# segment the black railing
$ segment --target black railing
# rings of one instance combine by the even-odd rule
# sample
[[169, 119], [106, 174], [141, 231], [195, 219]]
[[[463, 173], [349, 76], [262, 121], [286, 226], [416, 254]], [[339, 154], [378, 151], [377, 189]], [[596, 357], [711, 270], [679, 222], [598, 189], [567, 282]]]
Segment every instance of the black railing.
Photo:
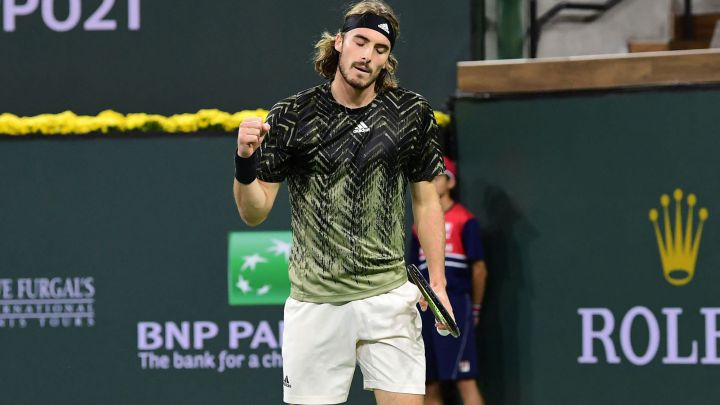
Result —
[[692, 13], [692, 0], [685, 0], [684, 4], [683, 27], [683, 39], [690, 40], [694, 39], [694, 32]]
[[580, 21], [586, 23], [595, 21], [607, 11], [623, 0], [608, 0], [604, 3], [584, 3], [562, 2], [555, 5], [538, 18], [537, 13], [537, 0], [530, 0], [530, 26], [529, 30], [530, 42], [530, 47], [529, 51], [531, 59], [537, 57], [537, 50], [539, 41], [543, 26], [562, 11], [567, 9], [580, 10], [596, 11], [596, 13], [583, 17]]

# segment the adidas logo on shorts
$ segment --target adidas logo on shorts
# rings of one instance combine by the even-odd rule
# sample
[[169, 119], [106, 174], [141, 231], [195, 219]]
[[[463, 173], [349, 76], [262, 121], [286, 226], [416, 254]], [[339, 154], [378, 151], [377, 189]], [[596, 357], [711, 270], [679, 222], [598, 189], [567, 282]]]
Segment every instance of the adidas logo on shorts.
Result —
[[355, 128], [353, 131], [353, 133], [365, 133], [370, 131], [370, 129], [365, 123], [361, 121]]
[[287, 377], [286, 375], [283, 381], [283, 385], [288, 388], [290, 388], [292, 387], [289, 381], [288, 375]]

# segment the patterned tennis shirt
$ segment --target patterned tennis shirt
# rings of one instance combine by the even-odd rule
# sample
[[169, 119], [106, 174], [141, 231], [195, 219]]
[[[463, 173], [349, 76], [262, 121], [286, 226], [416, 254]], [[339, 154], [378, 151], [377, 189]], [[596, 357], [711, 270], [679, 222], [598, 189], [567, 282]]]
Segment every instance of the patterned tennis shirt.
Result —
[[430, 181], [445, 170], [437, 138], [437, 127], [432, 109], [426, 100], [417, 94], [403, 89], [390, 90], [379, 93], [369, 105], [356, 109], [349, 109], [337, 103], [330, 92], [330, 82], [301, 92], [277, 103], [269, 113], [267, 120], [271, 128], [259, 150], [258, 179], [267, 182], [288, 182], [291, 208], [292, 249], [289, 265], [292, 297], [300, 301], [323, 303], [347, 302], [384, 293], [402, 285], [407, 280], [404, 258], [404, 231], [405, 191], [409, 182]]

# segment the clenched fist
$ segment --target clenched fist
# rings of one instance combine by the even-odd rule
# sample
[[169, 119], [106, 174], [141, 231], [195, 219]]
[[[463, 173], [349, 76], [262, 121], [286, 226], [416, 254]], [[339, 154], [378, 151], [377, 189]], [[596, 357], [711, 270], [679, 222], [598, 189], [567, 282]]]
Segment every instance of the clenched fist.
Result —
[[237, 143], [237, 152], [239, 156], [245, 158], [249, 157], [258, 149], [267, 133], [270, 129], [270, 125], [263, 122], [262, 118], [258, 117], [251, 117], [243, 120], [240, 125], [238, 132]]

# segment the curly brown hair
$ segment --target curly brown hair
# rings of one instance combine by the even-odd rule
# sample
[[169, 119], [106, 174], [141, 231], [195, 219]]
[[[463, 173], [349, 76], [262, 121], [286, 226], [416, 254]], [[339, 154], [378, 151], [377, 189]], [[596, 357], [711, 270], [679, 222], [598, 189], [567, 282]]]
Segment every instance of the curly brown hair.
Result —
[[[343, 35], [339, 29], [335, 36], [326, 31], [322, 33], [321, 38], [315, 45], [314, 69], [325, 79], [333, 79], [336, 73], [339, 61], [339, 53], [335, 50], [334, 46], [336, 35]], [[381, 1], [375, 0], [368, 0], [358, 2], [349, 8], [344, 17], [343, 21], [352, 15], [361, 15], [367, 13], [371, 13], [386, 18], [390, 23], [397, 38], [400, 34], [399, 26], [399, 22], [394, 12], [388, 5]], [[389, 89], [394, 89], [398, 87], [398, 81], [395, 74], [398, 65], [398, 61], [391, 52], [388, 58], [385, 68], [382, 69], [375, 82], [375, 91], [380, 92]]]

